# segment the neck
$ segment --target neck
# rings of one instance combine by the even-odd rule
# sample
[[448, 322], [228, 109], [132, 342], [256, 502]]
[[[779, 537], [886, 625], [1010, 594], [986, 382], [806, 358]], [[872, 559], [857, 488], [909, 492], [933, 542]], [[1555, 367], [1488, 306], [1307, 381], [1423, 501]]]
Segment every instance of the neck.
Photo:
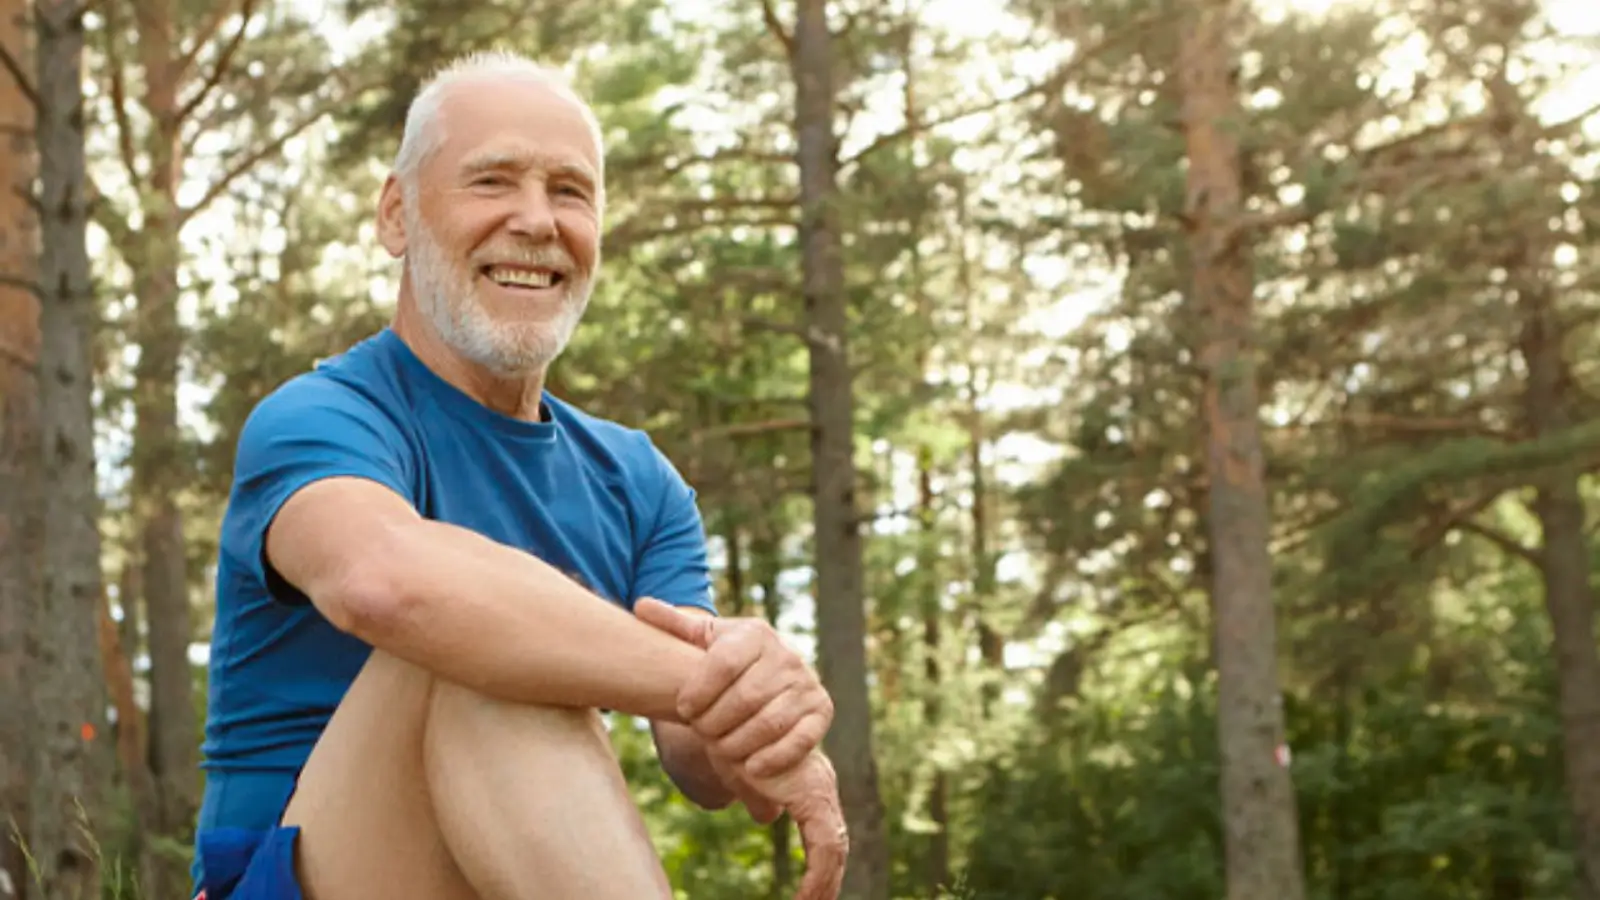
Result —
[[443, 341], [430, 321], [422, 315], [409, 291], [403, 288], [391, 327], [394, 332], [429, 369], [462, 392], [491, 410], [518, 419], [537, 422], [542, 418], [542, 395], [545, 378], [544, 370], [509, 376], [503, 375], [465, 358]]

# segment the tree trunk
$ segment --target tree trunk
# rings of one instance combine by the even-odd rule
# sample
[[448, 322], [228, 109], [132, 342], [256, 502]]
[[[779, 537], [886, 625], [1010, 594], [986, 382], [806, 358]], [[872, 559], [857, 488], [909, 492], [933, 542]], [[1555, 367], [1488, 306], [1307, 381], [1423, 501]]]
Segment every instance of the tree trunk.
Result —
[[128, 787], [137, 807], [147, 803], [153, 792], [146, 763], [146, 725], [143, 711], [137, 703], [131, 661], [122, 641], [122, 635], [111, 615], [108, 598], [99, 605], [98, 630], [100, 662], [105, 672], [110, 704], [116, 715], [115, 737], [116, 755]]
[[727, 581], [728, 614], [737, 617], [746, 615], [747, 606], [747, 592], [745, 588], [745, 576], [743, 536], [736, 519], [728, 514], [724, 534], [727, 557], [726, 573]]
[[1230, 0], [1194, 0], [1179, 52], [1179, 78], [1188, 161], [1187, 215], [1194, 266], [1191, 298], [1205, 323], [1200, 359], [1205, 375], [1206, 458], [1210, 489], [1210, 534], [1215, 572], [1212, 584], [1219, 683], [1219, 736], [1228, 900], [1299, 900], [1304, 896], [1295, 799], [1287, 769], [1277, 760], [1284, 732], [1278, 670], [1269, 537], [1269, 515], [1259, 418], [1259, 400], [1251, 330], [1253, 279], [1250, 260], [1237, 226], [1242, 210], [1241, 159], [1235, 132], [1240, 114], [1233, 74], [1237, 65], [1227, 40], [1238, 11]]
[[[188, 471], [178, 420], [177, 385], [184, 338], [178, 314], [181, 223], [177, 198], [183, 162], [180, 134], [180, 60], [177, 52], [175, 11], [170, 0], [139, 0], [135, 8], [141, 69], [146, 87], [144, 102], [151, 124], [145, 141], [150, 183], [141, 196], [144, 222], [135, 276], [137, 307], [132, 330], [139, 352], [133, 393], [135, 421], [131, 493], [134, 525], [140, 538], [143, 602], [150, 667], [149, 769], [156, 788], [154, 819], [144, 823], [145, 832], [185, 839], [196, 809], [198, 734], [189, 651], [192, 635], [185, 540], [178, 502]], [[175, 896], [188, 888], [189, 877], [185, 860], [146, 855], [144, 870], [150, 895]]]
[[[769, 523], [762, 529], [753, 549], [755, 571], [762, 590], [762, 611], [768, 623], [777, 628], [781, 612], [778, 579], [781, 568], [779, 545]], [[793, 829], [792, 819], [784, 813], [768, 827], [773, 871], [772, 900], [789, 897], [794, 879], [791, 844]]]
[[832, 36], [826, 19], [825, 0], [799, 0], [791, 61], [796, 89], [796, 127], [800, 188], [803, 279], [810, 364], [809, 402], [812, 425], [812, 457], [819, 671], [837, 709], [824, 746], [836, 768], [852, 848], [841, 895], [848, 900], [888, 900], [889, 866], [884, 816], [873, 749], [873, 722], [867, 679], [862, 547], [855, 493], [852, 375], [847, 348], [847, 314], [837, 204]]
[[101, 592], [99, 512], [93, 442], [92, 345], [96, 313], [86, 241], [88, 211], [82, 78], [83, 36], [80, 0], [40, 0], [36, 3], [38, 124], [41, 227], [40, 281], [42, 289], [39, 385], [44, 493], [50, 500], [43, 515], [44, 581], [33, 622], [30, 684], [34, 702], [36, 750], [32, 778], [30, 843], [45, 900], [90, 900], [100, 895], [100, 865], [85, 831], [105, 826], [102, 815], [107, 767], [104, 733], [105, 688], [97, 651], [97, 621]]
[[[973, 597], [972, 603], [979, 654], [987, 670], [981, 693], [982, 715], [988, 720], [999, 695], [999, 680], [1004, 668], [1005, 640], [993, 623], [997, 576], [997, 560], [990, 547], [988, 475], [984, 459], [987, 442], [978, 379], [981, 364], [975, 348], [969, 346], [965, 386], [968, 465], [971, 478], [971, 508], [970, 512]], [[963, 297], [964, 331], [975, 335], [978, 329], [977, 290], [972, 277], [971, 256], [965, 243], [969, 225], [967, 185], [963, 182], [958, 185], [958, 203], [960, 252], [958, 260], [958, 280]]]
[[[1573, 463], [1552, 468], [1537, 479], [1533, 510], [1541, 525], [1542, 537], [1538, 558], [1555, 645], [1566, 779], [1572, 808], [1577, 879], [1574, 900], [1600, 900], [1600, 655], [1596, 647], [1594, 594], [1590, 582], [1589, 550], [1584, 533], [1585, 515], [1580, 488], [1581, 469]], [[1569, 410], [1571, 382], [1565, 370], [1561, 327], [1546, 283], [1527, 284], [1522, 291], [1523, 325], [1520, 344], [1527, 372], [1524, 413], [1536, 440], [1571, 425]]]
[[[36, 218], [25, 199], [35, 168], [32, 140], [27, 136], [34, 126], [34, 109], [14, 78], [0, 74], [0, 126], [16, 136], [4, 143], [0, 159], [0, 275], [16, 282], [0, 286], [0, 686], [22, 684], [27, 620], [39, 588], [40, 518], [38, 420], [36, 371], [39, 337], [39, 308], [35, 292], [23, 286], [37, 279]], [[27, 692], [12, 688], [0, 689], [0, 829], [9, 832], [10, 821], [26, 829], [27, 763], [31, 750]], [[0, 42], [25, 71], [30, 59], [25, 0], [0, 2]], [[20, 898], [27, 885], [25, 861], [16, 842], [0, 834], [0, 899]]]
[[[938, 573], [939, 554], [931, 455], [926, 447], [919, 452], [919, 518], [921, 544], [918, 563], [922, 592], [923, 641], [925, 658], [924, 711], [927, 738], [935, 741], [942, 729], [943, 710], [940, 700], [942, 688], [941, 654], [943, 605], [941, 600], [944, 584]], [[925, 872], [926, 896], [933, 897], [950, 888], [950, 856], [947, 773], [935, 762], [927, 800], [927, 814], [935, 829], [929, 837]]]
[[[940, 554], [935, 490], [933, 484], [933, 455], [930, 446], [918, 447], [918, 505], [919, 541], [917, 557], [917, 580], [923, 627], [924, 681], [922, 691], [926, 738], [936, 741], [942, 728], [941, 667], [944, 580], [939, 566]], [[948, 775], [935, 760], [927, 797], [927, 816], [934, 829], [928, 837], [924, 873], [926, 895], [933, 898], [949, 887]], [[907, 132], [914, 146], [920, 149], [921, 133], [918, 72], [915, 62], [916, 13], [909, 10], [899, 32], [904, 73], [903, 96]], [[926, 287], [920, 241], [927, 229], [922, 205], [917, 204], [909, 217], [909, 233], [914, 236], [908, 246], [909, 282], [913, 306], [921, 323], [934, 323], [937, 317]], [[918, 352], [917, 371], [926, 384], [930, 380], [930, 349], [935, 335], [929, 334]], [[888, 668], [895, 673], [901, 669], [897, 656]]]

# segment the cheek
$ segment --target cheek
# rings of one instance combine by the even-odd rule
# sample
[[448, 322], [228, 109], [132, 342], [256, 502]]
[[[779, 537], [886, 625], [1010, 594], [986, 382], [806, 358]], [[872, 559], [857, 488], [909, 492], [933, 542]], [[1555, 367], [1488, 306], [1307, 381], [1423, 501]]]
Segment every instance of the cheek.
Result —
[[581, 219], [575, 217], [563, 225], [562, 229], [565, 243], [569, 251], [581, 267], [588, 272], [593, 270], [598, 251], [599, 233], [598, 223], [593, 218], [585, 217]]

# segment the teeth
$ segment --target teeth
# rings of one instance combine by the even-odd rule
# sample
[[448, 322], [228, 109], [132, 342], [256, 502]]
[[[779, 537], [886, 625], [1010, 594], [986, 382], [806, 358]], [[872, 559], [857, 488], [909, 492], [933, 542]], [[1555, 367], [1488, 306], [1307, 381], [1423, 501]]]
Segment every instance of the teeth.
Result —
[[537, 288], [547, 288], [552, 286], [554, 280], [553, 273], [546, 271], [533, 271], [513, 268], [497, 267], [491, 269], [488, 274], [491, 279], [503, 286], [515, 286]]

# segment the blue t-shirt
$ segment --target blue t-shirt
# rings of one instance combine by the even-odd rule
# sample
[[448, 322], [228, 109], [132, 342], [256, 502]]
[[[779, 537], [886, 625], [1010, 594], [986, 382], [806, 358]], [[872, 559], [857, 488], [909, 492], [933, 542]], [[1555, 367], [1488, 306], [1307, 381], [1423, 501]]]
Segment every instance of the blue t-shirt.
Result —
[[276, 389], [252, 412], [240, 436], [230, 501], [222, 523], [203, 764], [209, 773], [199, 828], [269, 828], [275, 825], [301, 766], [370, 652], [370, 646], [332, 626], [305, 597], [264, 565], [265, 530], [287, 498], [311, 482], [334, 476], [358, 476], [385, 485], [412, 503], [423, 517], [464, 527], [537, 556], [575, 578], [605, 600], [629, 608], [643, 595], [713, 611], [704, 531], [692, 490], [644, 433], [594, 418], [546, 394], [544, 422], [527, 422], [498, 414], [470, 398], [427, 368], [393, 332], [387, 329]]

